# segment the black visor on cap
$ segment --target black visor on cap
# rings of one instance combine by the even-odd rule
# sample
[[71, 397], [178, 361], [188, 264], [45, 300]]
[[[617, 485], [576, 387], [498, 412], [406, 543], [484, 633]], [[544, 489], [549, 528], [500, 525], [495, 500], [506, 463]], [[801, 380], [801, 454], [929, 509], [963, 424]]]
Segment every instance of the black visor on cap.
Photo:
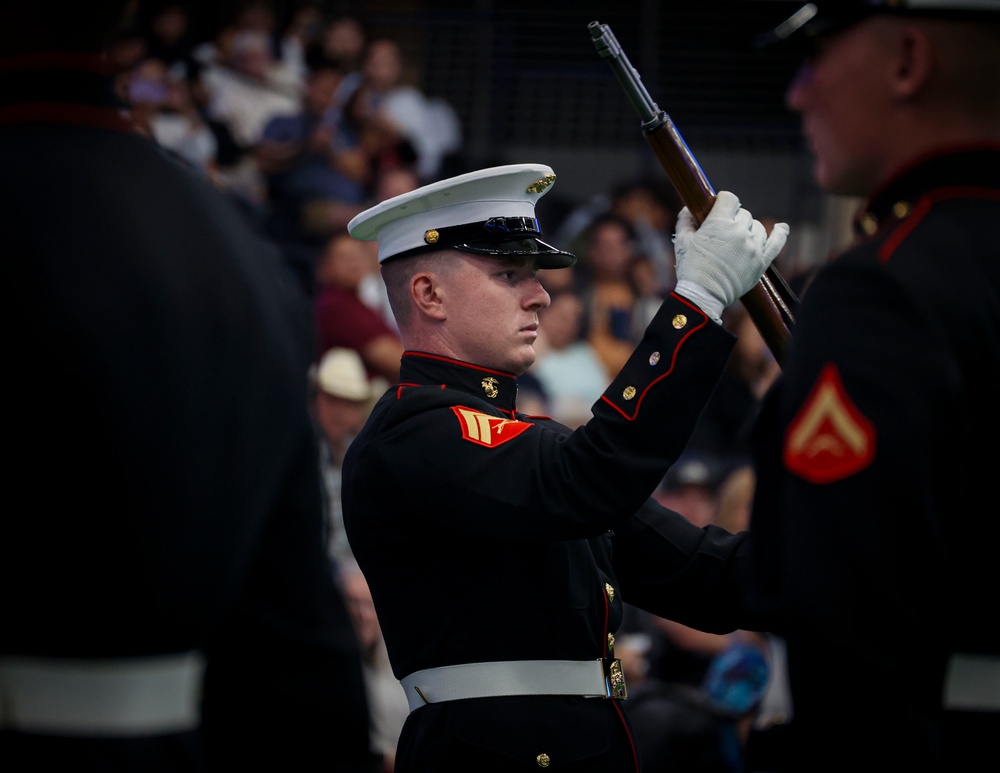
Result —
[[821, 11], [817, 3], [808, 3], [803, 5], [786, 19], [772, 29], [757, 35], [754, 41], [755, 45], [760, 48], [778, 45], [806, 50], [810, 48], [813, 41], [819, 36], [840, 30], [861, 19], [867, 13], [862, 4], [841, 0], [840, 5], [827, 1]]
[[496, 217], [480, 222], [428, 230], [423, 239], [433, 249], [449, 248], [474, 254], [489, 255], [536, 256], [539, 267], [545, 269], [569, 267], [576, 263], [576, 255], [560, 250], [538, 239], [540, 228], [536, 218], [518, 217]]
[[755, 45], [760, 48], [773, 45], [792, 46], [809, 50], [817, 38], [837, 32], [874, 14], [886, 14], [916, 17], [945, 18], [991, 21], [1000, 17], [1000, 4], [987, 8], [987, 3], [975, 2], [915, 2], [904, 0], [826, 0], [816, 3], [806, 3], [773, 29], [756, 36]]

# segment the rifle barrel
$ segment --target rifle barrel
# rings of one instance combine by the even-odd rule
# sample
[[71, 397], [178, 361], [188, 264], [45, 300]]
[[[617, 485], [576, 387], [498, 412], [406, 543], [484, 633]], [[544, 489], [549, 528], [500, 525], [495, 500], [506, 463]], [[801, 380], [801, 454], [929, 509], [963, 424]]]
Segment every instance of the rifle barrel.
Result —
[[[593, 20], [588, 25], [595, 47], [600, 57], [608, 63], [640, 118], [643, 133], [681, 198], [700, 225], [714, 204], [716, 192], [671, 119], [654, 101], [608, 25]], [[783, 364], [794, 325], [794, 311], [799, 301], [772, 264], [757, 284], [741, 300], [778, 363]]]

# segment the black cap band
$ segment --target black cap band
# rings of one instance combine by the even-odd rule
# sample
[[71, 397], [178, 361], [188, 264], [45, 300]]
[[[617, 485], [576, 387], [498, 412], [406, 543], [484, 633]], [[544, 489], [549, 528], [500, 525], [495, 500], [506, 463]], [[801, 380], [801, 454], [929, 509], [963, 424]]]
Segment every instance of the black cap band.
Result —
[[521, 240], [541, 233], [537, 218], [519, 217], [494, 217], [485, 221], [427, 230], [424, 234], [424, 242], [429, 245], [448, 246], [470, 242], [491, 242], [499, 244], [504, 242]]
[[548, 269], [569, 267], [576, 263], [576, 254], [558, 249], [537, 238], [541, 231], [537, 218], [519, 217], [495, 217], [484, 221], [426, 230], [424, 234], [425, 246], [405, 251], [389, 259], [405, 257], [446, 249], [451, 249], [480, 255], [530, 257], [536, 259], [539, 268]]

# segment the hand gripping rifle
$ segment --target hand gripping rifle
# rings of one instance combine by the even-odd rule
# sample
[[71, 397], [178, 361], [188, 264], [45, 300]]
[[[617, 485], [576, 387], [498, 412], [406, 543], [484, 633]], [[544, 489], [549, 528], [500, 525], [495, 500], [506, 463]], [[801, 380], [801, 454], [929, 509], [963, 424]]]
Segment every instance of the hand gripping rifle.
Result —
[[[701, 223], [712, 208], [716, 193], [670, 118], [651, 98], [608, 25], [594, 21], [588, 24], [598, 54], [608, 62], [642, 120], [641, 129], [684, 204], [689, 208], [697, 223]], [[798, 300], [772, 264], [753, 288], [740, 299], [779, 365], [783, 364], [794, 325], [794, 313]]]

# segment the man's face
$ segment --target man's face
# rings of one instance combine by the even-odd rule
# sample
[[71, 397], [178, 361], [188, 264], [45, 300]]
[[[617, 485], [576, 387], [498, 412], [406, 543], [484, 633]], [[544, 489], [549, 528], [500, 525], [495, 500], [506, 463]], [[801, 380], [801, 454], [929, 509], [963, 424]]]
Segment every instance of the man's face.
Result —
[[580, 340], [584, 316], [586, 311], [583, 299], [574, 292], [565, 292], [552, 297], [552, 303], [542, 316], [542, 329], [550, 346], [557, 350], [561, 350]]
[[618, 223], [607, 222], [595, 228], [589, 239], [587, 258], [595, 277], [601, 279], [623, 279], [626, 275], [629, 264], [634, 254], [634, 247], [624, 227]]
[[350, 439], [360, 431], [366, 416], [366, 406], [364, 402], [344, 399], [319, 390], [316, 396], [315, 408], [317, 423], [324, 437], [336, 453], [345, 450]]
[[469, 362], [519, 375], [528, 369], [535, 359], [534, 343], [537, 337], [538, 311], [549, 305], [550, 297], [537, 278], [537, 268], [533, 258], [485, 256], [456, 252], [455, 258], [458, 262], [454, 270], [442, 276], [440, 290], [444, 299], [445, 326], [448, 343], [458, 358]]
[[339, 73], [332, 69], [319, 69], [308, 78], [305, 101], [311, 111], [318, 115], [323, 113], [331, 106], [336, 91], [343, 79]]
[[887, 85], [890, 76], [891, 60], [889, 56], [892, 22], [882, 17], [872, 17], [822, 39], [817, 44], [814, 55], [800, 68], [786, 94], [786, 103], [791, 110], [801, 113], [803, 133], [814, 156], [814, 178], [822, 188], [832, 193], [860, 196], [867, 195], [878, 184], [882, 171], [880, 162], [884, 155], [882, 148], [887, 133], [882, 122], [892, 97]]
[[377, 243], [366, 242], [355, 239], [345, 234], [338, 234], [331, 239], [325, 247], [316, 265], [315, 274], [318, 283], [326, 285], [333, 285], [355, 291], [366, 275], [378, 273]]

